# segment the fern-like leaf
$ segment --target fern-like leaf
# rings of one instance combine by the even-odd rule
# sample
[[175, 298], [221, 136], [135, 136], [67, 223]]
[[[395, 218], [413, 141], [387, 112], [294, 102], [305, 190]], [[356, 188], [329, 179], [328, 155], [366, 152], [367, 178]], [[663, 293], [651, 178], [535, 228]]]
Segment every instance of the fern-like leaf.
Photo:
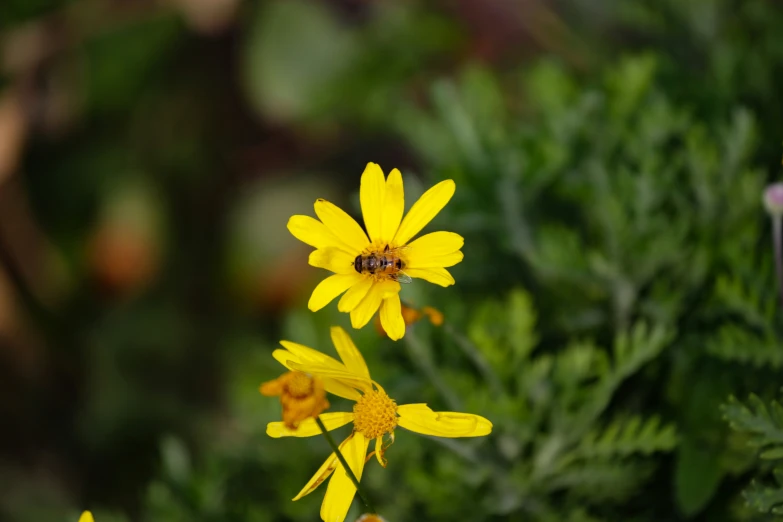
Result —
[[677, 433], [674, 425], [670, 424], [662, 425], [659, 417], [655, 416], [645, 420], [639, 416], [635, 416], [628, 419], [618, 419], [609, 424], [605, 429], [592, 431], [583, 439], [577, 452], [580, 456], [587, 458], [606, 458], [616, 456], [624, 457], [634, 454], [642, 454], [647, 455], [660, 451], [670, 451], [677, 445]]
[[779, 468], [775, 470], [776, 487], [772, 487], [766, 486], [755, 480], [751, 482], [750, 486], [743, 492], [743, 496], [750, 507], [754, 508], [763, 513], [768, 513], [778, 515], [783, 515], [783, 469]]
[[751, 394], [747, 406], [732, 396], [726, 404], [722, 406], [724, 417], [735, 430], [746, 432], [751, 436], [749, 444], [762, 450], [761, 458], [772, 459], [778, 459], [783, 458], [783, 408], [778, 401], [771, 401], [769, 409], [758, 396]]

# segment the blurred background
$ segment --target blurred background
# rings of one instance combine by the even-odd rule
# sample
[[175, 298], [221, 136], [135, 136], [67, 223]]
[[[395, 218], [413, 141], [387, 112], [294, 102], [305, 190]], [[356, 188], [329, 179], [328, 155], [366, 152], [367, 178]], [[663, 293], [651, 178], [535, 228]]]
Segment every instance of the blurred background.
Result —
[[[333, 304], [314, 314], [305, 308], [309, 294], [326, 272], [307, 266], [308, 250], [285, 230], [291, 214], [309, 214], [316, 197], [330, 199], [358, 218], [358, 178], [369, 160], [404, 172], [407, 207], [434, 182], [452, 177], [458, 193], [427, 230], [450, 229], [466, 237], [465, 260], [453, 269], [457, 286], [445, 289], [419, 281], [403, 289], [404, 301], [444, 312], [444, 326], [419, 321], [395, 344], [371, 326], [351, 332], [379, 382], [401, 403], [426, 401], [435, 409], [474, 412], [494, 421], [494, 433], [480, 440], [435, 440], [399, 430], [385, 470], [370, 461], [362, 480], [388, 521], [772, 521], [782, 503], [783, 409], [776, 402], [781, 384], [783, 316], [777, 299], [769, 217], [762, 206], [762, 189], [779, 176], [783, 125], [783, 9], [774, 0], [2, 0], [0, 10], [0, 520], [22, 522], [76, 521], [81, 510], [92, 509], [98, 522], [161, 521], [315, 521], [325, 487], [296, 503], [290, 501], [329, 453], [323, 439], [274, 440], [265, 435], [265, 423], [281, 418], [278, 401], [259, 396], [257, 386], [283, 370], [270, 356], [279, 339], [290, 339], [333, 354], [327, 327], [350, 322]], [[348, 521], [362, 513], [357, 499]], [[351, 407], [335, 398], [334, 411]]]

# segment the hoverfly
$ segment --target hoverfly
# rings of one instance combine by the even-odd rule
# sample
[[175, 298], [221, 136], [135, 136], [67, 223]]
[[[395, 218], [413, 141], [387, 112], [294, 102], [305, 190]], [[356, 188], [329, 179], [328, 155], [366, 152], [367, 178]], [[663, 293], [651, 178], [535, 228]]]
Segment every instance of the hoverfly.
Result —
[[399, 257], [398, 252], [402, 251], [406, 247], [391, 249], [387, 244], [382, 252], [372, 252], [368, 254], [361, 254], [356, 257], [354, 261], [354, 267], [357, 272], [361, 274], [380, 275], [386, 275], [391, 279], [401, 283], [411, 283], [413, 279], [402, 271], [405, 267], [405, 262]]

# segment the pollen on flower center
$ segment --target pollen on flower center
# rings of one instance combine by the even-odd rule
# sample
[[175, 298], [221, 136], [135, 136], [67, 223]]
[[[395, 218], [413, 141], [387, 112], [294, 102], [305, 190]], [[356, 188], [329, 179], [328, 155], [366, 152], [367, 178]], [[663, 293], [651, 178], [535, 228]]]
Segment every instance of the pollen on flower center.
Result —
[[354, 418], [354, 426], [356, 431], [360, 432], [369, 439], [373, 439], [393, 431], [397, 425], [397, 407], [396, 402], [387, 395], [384, 391], [374, 390], [363, 395], [361, 399], [357, 401], [353, 408]]
[[290, 395], [296, 398], [301, 398], [306, 397], [313, 393], [313, 379], [304, 373], [299, 372], [295, 372], [286, 384], [286, 389]]

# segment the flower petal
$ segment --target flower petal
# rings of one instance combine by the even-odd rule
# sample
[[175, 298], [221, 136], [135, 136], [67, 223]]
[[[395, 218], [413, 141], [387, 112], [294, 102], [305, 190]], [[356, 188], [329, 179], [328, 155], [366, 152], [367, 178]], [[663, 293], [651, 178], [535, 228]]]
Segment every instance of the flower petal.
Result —
[[[333, 451], [322, 465], [311, 478], [297, 495], [291, 500], [296, 501], [311, 493], [332, 474], [338, 463], [338, 459]], [[347, 442], [354, 436], [352, 434], [340, 444], [339, 449], [342, 451]]]
[[357, 273], [354, 268], [354, 261], [356, 256], [352, 256], [341, 249], [333, 247], [327, 247], [313, 251], [310, 255], [308, 260], [310, 265], [315, 267], [327, 269], [338, 274], [353, 274]]
[[394, 238], [400, 225], [404, 211], [404, 190], [402, 177], [398, 169], [393, 169], [386, 180], [385, 191], [385, 196], [382, 209], [382, 228], [380, 238], [384, 243], [390, 243]]
[[332, 341], [342, 360], [346, 367], [351, 371], [370, 379], [370, 373], [364, 359], [348, 334], [344, 329], [338, 326], [333, 326], [330, 331]]
[[[293, 355], [292, 362], [300, 364], [314, 364], [329, 367], [338, 370], [346, 370], [346, 368], [342, 363], [331, 357], [321, 352], [300, 344], [285, 340], [281, 340], [280, 344]], [[277, 360], [275, 354], [276, 350], [273, 354]]]
[[343, 296], [338, 303], [338, 310], [347, 313], [352, 311], [363, 300], [374, 283], [372, 277], [368, 276], [362, 276], [362, 280], [353, 285]]
[[386, 186], [384, 175], [379, 165], [371, 162], [367, 164], [361, 178], [360, 191], [360, 201], [364, 221], [367, 232], [373, 242], [381, 240], [384, 205]]
[[293, 236], [305, 243], [318, 249], [332, 247], [341, 249], [349, 253], [354, 250], [329, 231], [329, 229], [321, 222], [309, 216], [301, 215], [293, 215], [288, 222], [287, 227]]
[[[321, 430], [313, 418], [309, 418], [299, 423], [297, 430], [292, 430], [286, 427], [283, 422], [270, 422], [267, 426], [266, 434], [273, 438], [290, 437], [308, 437], [321, 434]], [[331, 431], [352, 422], [354, 417], [353, 413], [343, 412], [331, 412], [329, 413], [322, 413], [320, 417], [327, 430]]]
[[464, 256], [460, 250], [449, 254], [438, 256], [415, 258], [415, 260], [406, 265], [406, 274], [408, 269], [419, 268], [442, 268], [454, 266], [463, 260]]
[[485, 418], [477, 415], [453, 412], [434, 412], [425, 404], [399, 405], [397, 411], [399, 416], [398, 425], [408, 430], [427, 435], [452, 438], [459, 437], [472, 437], [488, 435], [492, 429], [492, 423]]
[[395, 281], [383, 281], [374, 283], [364, 298], [351, 312], [351, 321], [353, 328], [358, 329], [366, 325], [378, 309], [383, 299], [396, 292], [400, 292], [400, 285]]
[[94, 522], [94, 520], [93, 516], [90, 511], [84, 511], [80, 517], [79, 522]]
[[358, 402], [361, 399], [362, 395], [353, 387], [331, 378], [322, 378], [324, 383], [324, 387], [327, 392], [337, 396]]
[[412, 268], [424, 268], [434, 266], [452, 266], [450, 265], [437, 265], [427, 264], [430, 259], [444, 256], [455, 253], [461, 249], [464, 243], [463, 237], [453, 232], [439, 231], [424, 235], [408, 244], [404, 250], [404, 257], [407, 267]]
[[399, 294], [393, 294], [382, 301], [380, 309], [380, 315], [381, 325], [389, 338], [396, 341], [400, 339], [404, 336], [406, 329], [406, 325], [402, 314]]
[[293, 370], [304, 372], [324, 379], [326, 391], [332, 391], [326, 388], [326, 383], [330, 378], [346, 386], [361, 390], [366, 393], [372, 390], [372, 381], [359, 375], [353, 373], [347, 370], [347, 368], [339, 369], [314, 363], [304, 363], [289, 361], [288, 365]]
[[318, 217], [334, 236], [338, 238], [352, 249], [350, 253], [357, 255], [369, 245], [369, 241], [365, 233], [360, 226], [354, 219], [341, 209], [335, 205], [323, 199], [318, 199], [315, 203], [314, 208]]
[[[323, 521], [328, 522], [343, 522], [351, 505], [356, 492], [356, 488], [340, 463], [338, 462], [330, 481], [321, 507], [320, 514]], [[344, 457], [357, 479], [361, 480], [368, 445], [369, 441], [359, 432], [354, 432], [353, 437], [349, 439], [341, 450]]]
[[451, 198], [455, 191], [455, 184], [453, 180], [445, 180], [434, 186], [424, 193], [408, 212], [397, 231], [393, 241], [396, 246], [400, 246], [405, 244], [435, 217]]
[[361, 274], [355, 273], [337, 274], [328, 277], [320, 282], [313, 291], [308, 302], [308, 308], [313, 312], [318, 311], [341, 294], [364, 278]]
[[413, 278], [420, 278], [432, 283], [445, 287], [455, 284], [455, 280], [445, 268], [434, 267], [430, 268], [406, 268], [405, 273]]
[[[330, 393], [350, 400], [357, 401], [361, 399], [361, 395], [356, 390], [354, 385], [349, 385], [334, 379], [321, 376], [323, 381], [325, 390]], [[303, 364], [299, 357], [287, 350], [278, 349], [273, 351], [273, 357], [288, 369], [294, 371], [299, 371], [293, 366]], [[358, 389], [370, 388], [370, 385], [365, 384]]]

